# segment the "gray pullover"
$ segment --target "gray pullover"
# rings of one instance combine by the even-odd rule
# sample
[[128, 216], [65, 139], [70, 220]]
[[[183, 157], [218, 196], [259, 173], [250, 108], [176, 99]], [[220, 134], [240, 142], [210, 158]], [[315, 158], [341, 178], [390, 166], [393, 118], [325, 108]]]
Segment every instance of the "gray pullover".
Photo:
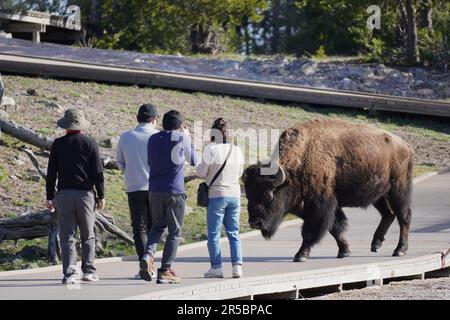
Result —
[[123, 133], [120, 137], [117, 147], [116, 158], [118, 166], [125, 174], [126, 192], [144, 191], [149, 191], [149, 172], [147, 144], [150, 136], [158, 132], [152, 124], [140, 124], [134, 129]]

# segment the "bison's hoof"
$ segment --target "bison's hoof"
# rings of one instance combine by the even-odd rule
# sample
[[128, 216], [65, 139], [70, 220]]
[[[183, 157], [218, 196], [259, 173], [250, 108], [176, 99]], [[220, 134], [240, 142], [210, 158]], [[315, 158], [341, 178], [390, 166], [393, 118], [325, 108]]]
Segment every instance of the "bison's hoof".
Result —
[[343, 251], [339, 251], [337, 257], [338, 258], [342, 258], [347, 257], [351, 255], [351, 251], [347, 249], [348, 250]]
[[293, 262], [306, 262], [308, 259], [308, 257], [304, 255], [299, 255], [301, 256], [295, 256], [293, 260]]
[[382, 244], [382, 240], [378, 239], [377, 239], [373, 241], [372, 240], [371, 248], [371, 252], [377, 252], [378, 249], [381, 248]]
[[396, 256], [400, 257], [405, 255], [407, 253], [399, 250], [395, 250], [397, 251], [394, 251], [393, 256]]

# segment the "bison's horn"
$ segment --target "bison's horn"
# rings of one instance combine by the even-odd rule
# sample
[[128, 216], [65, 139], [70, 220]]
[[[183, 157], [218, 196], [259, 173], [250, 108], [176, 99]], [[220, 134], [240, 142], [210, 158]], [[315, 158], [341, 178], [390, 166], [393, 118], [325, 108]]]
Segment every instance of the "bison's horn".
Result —
[[281, 185], [285, 182], [286, 178], [286, 175], [283, 169], [279, 164], [277, 161], [277, 165], [279, 169], [277, 173], [271, 181], [272, 186], [275, 188]]

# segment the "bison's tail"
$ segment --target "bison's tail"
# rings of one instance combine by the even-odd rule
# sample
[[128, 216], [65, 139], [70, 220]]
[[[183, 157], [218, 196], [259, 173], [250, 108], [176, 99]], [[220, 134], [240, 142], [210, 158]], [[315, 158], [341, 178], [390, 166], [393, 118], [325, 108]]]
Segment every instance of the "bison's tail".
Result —
[[394, 184], [395, 188], [391, 189], [389, 194], [392, 200], [394, 200], [399, 208], [401, 209], [410, 207], [412, 198], [413, 182], [414, 155], [411, 151], [411, 155], [408, 161], [398, 174], [396, 178], [398, 180]]
[[406, 197], [405, 202], [406, 200], [409, 206], [411, 202], [411, 201], [413, 186], [413, 179], [414, 159], [414, 155], [413, 150], [410, 158], [408, 162], [407, 175], [406, 192], [405, 192], [407, 196]]

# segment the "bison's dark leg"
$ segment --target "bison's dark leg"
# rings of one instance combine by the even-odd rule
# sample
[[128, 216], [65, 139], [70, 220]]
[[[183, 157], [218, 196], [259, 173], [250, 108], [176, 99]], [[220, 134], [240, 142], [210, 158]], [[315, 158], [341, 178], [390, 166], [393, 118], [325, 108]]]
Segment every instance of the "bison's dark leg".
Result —
[[409, 199], [408, 195], [403, 195], [394, 197], [393, 201], [391, 201], [393, 209], [396, 214], [398, 222], [400, 226], [400, 233], [398, 245], [394, 251], [393, 256], [401, 256], [405, 255], [408, 248], [408, 240], [409, 230], [411, 219], [411, 209], [409, 205]]
[[400, 233], [399, 242], [396, 249], [394, 251], [393, 256], [401, 256], [405, 255], [408, 248], [408, 242], [409, 230], [411, 219], [411, 211], [410, 207], [407, 208], [402, 210], [397, 216], [398, 221], [400, 226]]
[[337, 243], [339, 249], [338, 253], [337, 258], [343, 258], [349, 256], [351, 253], [349, 249], [348, 243], [344, 236], [344, 232], [345, 232], [348, 226], [346, 217], [342, 209], [338, 207], [335, 214], [335, 219], [333, 225], [330, 230], [330, 234], [334, 237]]
[[395, 184], [396, 188], [392, 189], [389, 194], [390, 202], [392, 208], [396, 215], [398, 222], [400, 226], [400, 230], [399, 243], [394, 251], [393, 256], [401, 256], [405, 255], [408, 248], [408, 239], [409, 231], [411, 220], [411, 206], [410, 208], [411, 200], [413, 180], [412, 178], [413, 166], [413, 157], [411, 157], [409, 161], [408, 166], [406, 180], [398, 179], [397, 183]]
[[304, 222], [302, 229], [302, 233], [303, 241], [301, 246], [294, 258], [294, 262], [305, 262], [309, 257], [311, 247], [315, 245], [333, 225], [337, 203], [335, 198], [326, 199], [322, 197], [318, 197], [315, 201], [305, 202], [304, 209], [304, 214], [303, 218]]
[[373, 239], [371, 245], [371, 251], [376, 252], [382, 245], [383, 240], [384, 242], [384, 237], [395, 218], [395, 214], [390, 206], [388, 198], [384, 196], [374, 203], [374, 207], [381, 213], [382, 218], [379, 225], [374, 234]]

